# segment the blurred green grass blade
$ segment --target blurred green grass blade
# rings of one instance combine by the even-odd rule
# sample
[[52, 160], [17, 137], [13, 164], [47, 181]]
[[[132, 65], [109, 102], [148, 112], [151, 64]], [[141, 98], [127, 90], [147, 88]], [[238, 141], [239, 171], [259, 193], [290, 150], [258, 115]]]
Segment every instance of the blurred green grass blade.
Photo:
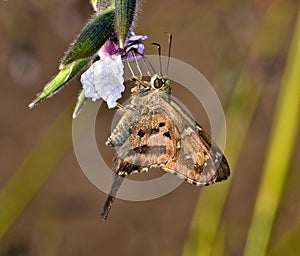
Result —
[[22, 213], [26, 207], [36, 195], [45, 182], [65, 155], [72, 147], [71, 130], [71, 120], [70, 116], [71, 108], [69, 108], [61, 114], [39, 142], [37, 144], [30, 154], [24, 161], [20, 167], [16, 170], [14, 174], [5, 186], [0, 190], [0, 242], [5, 235]]
[[[240, 75], [240, 77], [236, 85], [226, 113], [227, 125], [227, 142], [225, 155], [226, 155], [230, 165], [232, 173], [229, 181], [202, 189], [196, 208], [192, 222], [189, 239], [184, 247], [183, 256], [199, 255], [208, 256], [212, 255], [216, 242], [219, 234], [218, 230], [222, 222], [222, 216], [225, 203], [229, 191], [230, 183], [234, 176], [234, 170], [251, 122], [256, 106], [261, 94], [262, 83], [261, 83], [256, 73], [250, 72], [250, 68], [246, 64]], [[271, 4], [267, 13], [254, 41], [249, 55], [250, 59], [257, 58], [257, 59], [274, 58], [278, 53], [283, 40], [295, 12], [295, 7], [296, 3], [280, 0], [275, 0]], [[278, 16], [282, 15], [287, 17], [281, 26], [277, 26]], [[272, 47], [266, 47], [262, 45], [273, 40]], [[274, 31], [269, 34], [268, 31]]]
[[299, 241], [300, 235], [300, 221], [298, 221], [298, 224], [293, 227], [281, 240], [278, 244], [267, 253], [268, 256], [273, 256], [292, 255], [297, 255], [300, 251], [300, 245]]
[[[197, 255], [211, 255], [213, 250], [217, 230], [221, 221], [224, 207], [230, 185], [230, 180], [207, 188], [202, 189], [196, 208], [191, 226], [191, 231], [189, 240], [184, 249], [183, 256]], [[260, 95], [260, 88], [253, 86], [253, 82], [244, 74], [237, 85], [229, 107], [226, 112], [227, 122], [227, 137], [228, 139], [225, 154], [230, 164], [231, 170], [234, 170], [236, 163], [250, 124], [256, 106]], [[247, 97], [247, 101], [244, 101], [245, 97]], [[239, 104], [243, 101], [243, 105]], [[232, 174], [230, 178], [232, 180]]]
[[300, 121], [300, 31], [300, 9], [299, 11], [298, 18], [293, 40], [279, 96], [277, 107], [275, 114], [270, 143], [265, 164], [263, 170], [263, 175], [255, 206], [254, 213], [250, 227], [244, 255], [248, 256], [257, 255], [255, 256], [266, 255], [270, 236], [274, 220], [284, 187], [285, 182], [285, 178], [288, 173], [290, 162], [297, 139]]

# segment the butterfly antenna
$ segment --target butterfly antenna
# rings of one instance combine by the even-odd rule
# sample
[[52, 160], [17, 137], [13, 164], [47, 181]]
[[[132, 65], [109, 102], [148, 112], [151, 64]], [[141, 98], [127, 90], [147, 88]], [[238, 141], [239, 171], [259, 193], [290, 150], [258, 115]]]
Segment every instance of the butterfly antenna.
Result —
[[143, 74], [137, 59], [136, 54], [134, 50], [132, 50], [132, 54], [135, 60], [138, 71], [140, 74], [140, 78], [144, 77], [143, 76]]
[[111, 190], [104, 204], [103, 209], [100, 216], [102, 220], [106, 220], [109, 214], [111, 208], [116, 197], [116, 194], [122, 183], [124, 179], [124, 177], [117, 175], [119, 174], [114, 173], [114, 180], [112, 185]]
[[149, 67], [150, 67], [154, 75], [156, 72], [156, 71], [151, 63], [148, 59], [148, 58], [143, 55], [142, 54], [143, 61], [146, 67], [148, 76], [152, 76], [151, 71], [150, 73]]
[[127, 57], [126, 61], [127, 59], [127, 64], [130, 71], [132, 75], [132, 78], [135, 78], [135, 75], [131, 66], [129, 62], [129, 60]]
[[[136, 49], [131, 49], [130, 51], [126, 53], [127, 57], [126, 59], [127, 63], [128, 66], [132, 76], [130, 79], [135, 78], [137, 77], [134, 72], [132, 67], [130, 63], [130, 59], [132, 59], [133, 58], [136, 64], [139, 74], [140, 72], [140, 77], [141, 79], [143, 75], [139, 64], [138, 61], [136, 54], [136, 53], [140, 54], [134, 50]], [[128, 55], [130, 56], [131, 57], [128, 57]], [[131, 56], [129, 55], [130, 54], [131, 54]]]
[[169, 44], [168, 51], [168, 60], [167, 64], [166, 75], [168, 74], [170, 62], [171, 55], [172, 43], [173, 39], [173, 35], [169, 33], [165, 32], [167, 35], [168, 33], [169, 39], [168, 46]]
[[162, 74], [162, 67], [161, 52], [161, 45], [157, 43], [153, 43], [151, 44], [157, 46], [158, 50], [159, 57], [160, 69], [160, 74]]

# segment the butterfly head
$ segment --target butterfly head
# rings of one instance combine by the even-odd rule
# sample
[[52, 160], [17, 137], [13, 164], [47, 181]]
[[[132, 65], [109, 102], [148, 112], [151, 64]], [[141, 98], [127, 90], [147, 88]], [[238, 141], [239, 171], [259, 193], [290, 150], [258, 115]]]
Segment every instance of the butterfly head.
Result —
[[163, 76], [159, 74], [156, 74], [152, 76], [150, 82], [152, 91], [153, 90], [158, 91], [158, 90], [168, 94], [170, 95], [172, 93], [171, 86], [171, 81], [165, 76]]

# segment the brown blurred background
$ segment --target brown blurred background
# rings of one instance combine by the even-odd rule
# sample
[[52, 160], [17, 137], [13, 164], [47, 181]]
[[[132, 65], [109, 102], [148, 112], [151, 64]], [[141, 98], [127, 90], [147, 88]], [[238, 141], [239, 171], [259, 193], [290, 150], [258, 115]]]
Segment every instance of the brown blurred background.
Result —
[[[215, 0], [211, 1], [199, 0], [180, 0], [144, 1], [139, 16], [136, 32], [140, 34], [146, 34], [151, 38], [146, 44], [148, 54], [152, 54], [156, 51], [148, 46], [150, 42], [167, 42], [164, 31], [173, 32], [174, 38], [172, 56], [188, 63], [204, 74], [214, 87], [225, 109], [227, 105], [239, 72], [246, 67], [263, 81], [262, 95], [257, 107], [236, 168], [223, 218], [227, 224], [226, 249], [228, 255], [241, 255], [244, 247], [270, 131], [278, 92], [293, 30], [295, 17], [291, 15], [291, 22], [279, 46], [280, 52], [275, 55], [256, 56], [255, 51], [251, 52], [255, 36], [272, 1], [268, 0]], [[99, 220], [98, 216], [106, 195], [94, 187], [81, 172], [70, 143], [67, 152], [38, 192], [24, 210], [5, 236], [0, 245], [0, 255], [134, 255], [181, 255], [186, 240], [189, 234], [189, 227], [198, 197], [202, 190], [185, 183], [168, 195], [152, 201], [138, 202], [116, 201], [108, 221], [104, 222]], [[59, 61], [70, 43], [81, 29], [93, 11], [88, 0], [69, 0], [61, 1], [27, 0], [21, 1], [9, 0], [0, 2], [0, 73], [1, 81], [0, 138], [1, 142], [0, 155], [0, 188], [4, 188], [58, 116], [69, 108], [66, 118], [67, 126], [61, 132], [63, 137], [70, 137], [72, 123], [70, 106], [75, 104], [80, 85], [78, 76], [56, 95], [32, 110], [28, 109], [27, 105], [57, 71]], [[284, 198], [279, 210], [277, 223], [271, 240], [274, 244], [295, 223], [300, 212], [299, 187], [296, 182], [299, 180], [300, 146], [298, 142], [286, 188]], [[102, 109], [97, 122], [105, 124], [99, 133], [99, 146], [108, 137], [110, 130], [109, 120], [115, 111]], [[198, 121], [202, 118], [191, 104], [189, 107]], [[44, 169], [35, 169], [36, 176], [41, 174]], [[271, 41], [268, 45], [271, 51], [273, 46]], [[289, 1], [296, 6], [297, 1]]]

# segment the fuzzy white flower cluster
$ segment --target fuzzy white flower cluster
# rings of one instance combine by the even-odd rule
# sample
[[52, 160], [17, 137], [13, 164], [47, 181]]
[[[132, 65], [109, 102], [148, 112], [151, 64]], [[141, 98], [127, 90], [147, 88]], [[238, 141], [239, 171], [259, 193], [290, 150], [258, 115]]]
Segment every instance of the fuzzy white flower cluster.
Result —
[[116, 55], [107, 56], [99, 61], [97, 61], [85, 72], [81, 76], [81, 80], [86, 98], [91, 98], [94, 102], [100, 98], [107, 102], [108, 108], [113, 108], [117, 105], [116, 101], [122, 97], [121, 94], [125, 89], [124, 84], [123, 86], [124, 80], [123, 76], [124, 72], [124, 66], [122, 62], [121, 54], [114, 54]]

